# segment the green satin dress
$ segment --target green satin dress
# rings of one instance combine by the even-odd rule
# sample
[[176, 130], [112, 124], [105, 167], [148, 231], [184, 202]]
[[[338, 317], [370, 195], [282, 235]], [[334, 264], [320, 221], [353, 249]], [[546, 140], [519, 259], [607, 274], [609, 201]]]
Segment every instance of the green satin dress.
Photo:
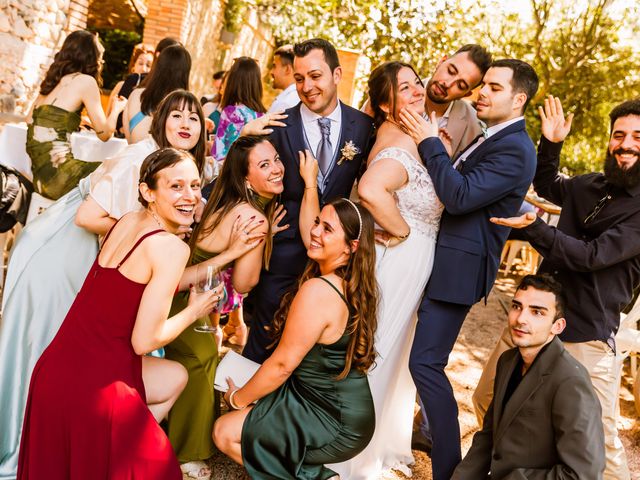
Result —
[[80, 115], [76, 112], [71, 112], [53, 105], [40, 105], [33, 110], [32, 117], [32, 123], [28, 125], [27, 135], [26, 150], [32, 162], [33, 182], [34, 188], [37, 193], [52, 200], [57, 200], [78, 185], [79, 181], [94, 171], [101, 164], [97, 162], [86, 162], [74, 158], [71, 149], [71, 134], [78, 130], [81, 120]]
[[[166, 431], [178, 459], [182, 463], [198, 460], [205, 460], [211, 457], [215, 450], [212, 438], [213, 423], [219, 414], [214, 394], [214, 382], [216, 369], [218, 362], [218, 353], [215, 339], [212, 334], [198, 332], [193, 329], [199, 323], [208, 322], [208, 318], [201, 318], [187, 328], [172, 342], [165, 346], [165, 358], [181, 363], [188, 370], [188, 383], [169, 413]], [[177, 293], [173, 301], [170, 316], [177, 313], [187, 307], [189, 291]], [[191, 266], [205, 261], [217, 255], [195, 247]]]
[[353, 369], [344, 380], [334, 380], [344, 368], [346, 352], [351, 334], [345, 333], [338, 341], [330, 345], [316, 344], [309, 352], [287, 381], [278, 389], [259, 401], [247, 416], [242, 429], [241, 446], [244, 466], [253, 480], [292, 479], [325, 480], [337, 474], [323, 465], [341, 462], [354, 457], [367, 446], [373, 434], [375, 426], [374, 406], [366, 374]]

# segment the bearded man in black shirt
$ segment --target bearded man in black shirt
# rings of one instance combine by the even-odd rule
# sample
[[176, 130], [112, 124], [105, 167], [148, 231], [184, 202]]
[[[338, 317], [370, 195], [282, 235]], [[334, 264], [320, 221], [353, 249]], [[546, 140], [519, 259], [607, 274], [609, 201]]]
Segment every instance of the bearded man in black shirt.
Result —
[[[614, 341], [620, 324], [620, 312], [632, 301], [634, 288], [640, 284], [640, 99], [623, 102], [610, 112], [611, 132], [603, 173], [594, 173], [572, 177], [561, 176], [558, 171], [562, 143], [569, 132], [573, 115], [565, 117], [559, 98], [549, 97], [540, 109], [542, 128], [534, 186], [537, 194], [563, 208], [556, 228], [548, 225], [531, 213], [512, 218], [491, 218], [492, 222], [519, 230], [518, 236], [528, 241], [544, 258], [538, 273], [550, 273], [564, 286], [567, 303], [566, 317], [567, 327], [560, 336], [567, 350], [586, 367], [601, 404], [606, 448], [606, 465], [603, 479], [630, 480], [624, 449], [617, 433], [616, 419], [622, 359]], [[474, 396], [475, 411], [481, 419], [491, 400], [496, 361], [501, 352], [513, 346], [507, 333], [501, 339], [485, 369]]]

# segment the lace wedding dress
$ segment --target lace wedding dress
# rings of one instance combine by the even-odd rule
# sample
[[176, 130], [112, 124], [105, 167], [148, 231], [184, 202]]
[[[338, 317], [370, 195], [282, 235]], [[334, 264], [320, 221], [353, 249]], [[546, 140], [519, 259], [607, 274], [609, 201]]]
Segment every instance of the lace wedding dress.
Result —
[[369, 381], [376, 411], [376, 426], [374, 436], [365, 450], [349, 461], [327, 466], [340, 475], [341, 480], [377, 480], [394, 469], [411, 477], [411, 471], [408, 466], [414, 462], [411, 450], [411, 440], [416, 388], [410, 375], [408, 363], [417, 317], [417, 310], [432, 269], [438, 228], [443, 207], [436, 195], [432, 182], [425, 167], [406, 150], [390, 146], [379, 152], [370, 164], [383, 159], [392, 159], [402, 164], [407, 171], [409, 182], [395, 193], [400, 213], [411, 228], [411, 234], [405, 241], [394, 247], [376, 246], [377, 263], [376, 274], [381, 293], [375, 344], [377, 355], [375, 366], [370, 370]]

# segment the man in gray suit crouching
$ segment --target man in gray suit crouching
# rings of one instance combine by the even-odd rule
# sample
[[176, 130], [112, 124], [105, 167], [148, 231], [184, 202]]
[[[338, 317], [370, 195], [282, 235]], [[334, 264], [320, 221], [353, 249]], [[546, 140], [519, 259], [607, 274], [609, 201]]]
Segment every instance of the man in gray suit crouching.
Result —
[[562, 343], [556, 336], [562, 332], [566, 325], [560, 284], [548, 275], [529, 275], [524, 278], [516, 290], [508, 317], [509, 331], [516, 348], [504, 352], [498, 362], [494, 388], [494, 397], [485, 416], [482, 429], [475, 434], [471, 448], [454, 473], [452, 480], [578, 479], [601, 479], [605, 465], [604, 438], [600, 404], [594, 392], [587, 370], [565, 350]]

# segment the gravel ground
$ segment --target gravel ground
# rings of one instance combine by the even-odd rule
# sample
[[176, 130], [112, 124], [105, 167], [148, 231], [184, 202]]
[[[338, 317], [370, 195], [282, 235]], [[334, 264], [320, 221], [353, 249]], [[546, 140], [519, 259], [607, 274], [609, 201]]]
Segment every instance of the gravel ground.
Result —
[[[463, 454], [468, 450], [477, 427], [471, 397], [481, 373], [483, 365], [491, 352], [505, 324], [506, 316], [504, 308], [501, 304], [507, 305], [515, 283], [514, 279], [506, 279], [498, 280], [486, 306], [482, 303], [475, 306], [471, 311], [464, 325], [451, 357], [447, 372], [455, 390], [459, 406], [459, 417], [461, 429]], [[621, 396], [621, 415], [618, 426], [625, 446], [633, 480], [640, 480], [640, 418], [634, 408], [633, 397], [631, 393], [632, 385], [626, 365], [623, 381], [623, 390]], [[250, 478], [241, 467], [236, 465], [223, 455], [218, 453], [211, 460], [214, 480], [242, 480]], [[413, 451], [416, 461], [413, 467], [413, 480], [431, 480], [431, 461], [423, 452]], [[407, 478], [399, 473], [384, 478], [390, 480]]]

